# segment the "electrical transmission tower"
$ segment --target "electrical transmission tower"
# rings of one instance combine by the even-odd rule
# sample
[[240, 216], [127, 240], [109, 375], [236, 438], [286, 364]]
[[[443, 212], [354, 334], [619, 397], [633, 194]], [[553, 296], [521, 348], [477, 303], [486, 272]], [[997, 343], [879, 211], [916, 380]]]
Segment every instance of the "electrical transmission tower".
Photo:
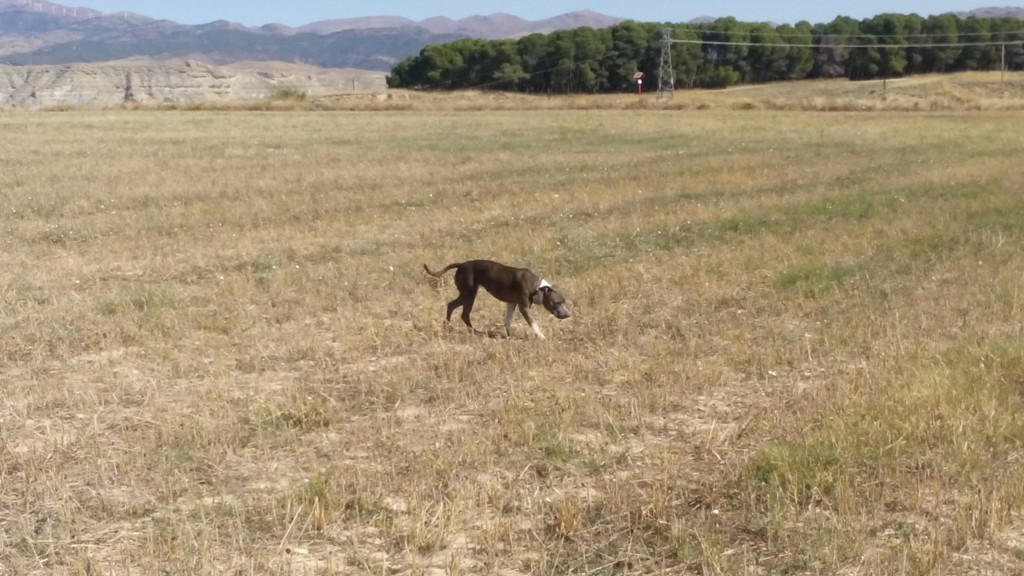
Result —
[[671, 51], [673, 42], [671, 28], [666, 27], [662, 29], [660, 70], [658, 78], [658, 85], [657, 100], [667, 100], [672, 98], [674, 91], [674, 76]]

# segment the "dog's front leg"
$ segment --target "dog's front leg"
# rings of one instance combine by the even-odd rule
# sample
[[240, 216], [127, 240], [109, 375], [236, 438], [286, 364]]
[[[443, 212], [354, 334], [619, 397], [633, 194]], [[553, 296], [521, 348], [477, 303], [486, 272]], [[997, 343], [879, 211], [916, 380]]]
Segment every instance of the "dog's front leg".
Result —
[[512, 320], [517, 304], [513, 303], [507, 303], [507, 308], [504, 320], [504, 325], [507, 337], [511, 337], [511, 324]]
[[531, 316], [526, 306], [519, 306], [522, 315], [539, 339], [544, 340], [545, 338], [539, 327], [537, 323]]

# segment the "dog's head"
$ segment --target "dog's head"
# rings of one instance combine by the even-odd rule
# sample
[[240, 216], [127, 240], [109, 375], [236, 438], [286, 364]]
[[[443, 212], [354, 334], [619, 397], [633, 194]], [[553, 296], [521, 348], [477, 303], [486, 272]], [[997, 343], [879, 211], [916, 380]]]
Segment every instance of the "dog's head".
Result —
[[565, 298], [552, 286], [542, 279], [538, 289], [531, 295], [531, 299], [534, 304], [540, 304], [558, 319], [565, 319], [570, 317]]

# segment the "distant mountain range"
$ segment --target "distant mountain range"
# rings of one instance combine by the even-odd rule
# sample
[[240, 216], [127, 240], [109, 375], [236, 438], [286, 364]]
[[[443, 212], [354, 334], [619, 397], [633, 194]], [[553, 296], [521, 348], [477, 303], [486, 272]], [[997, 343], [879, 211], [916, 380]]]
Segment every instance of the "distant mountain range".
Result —
[[968, 12], [958, 12], [957, 15], [961, 17], [975, 16], [981, 18], [995, 18], [1008, 17], [1024, 19], [1024, 8], [1018, 7], [989, 7], [976, 9]]
[[322, 21], [295, 28], [277, 24], [249, 27], [226, 21], [190, 26], [129, 12], [104, 13], [88, 8], [70, 7], [42, 0], [0, 0], [0, 64], [23, 65], [94, 63], [134, 58], [171, 59], [189, 58], [216, 64], [229, 64], [248, 61], [278, 61], [326, 67], [387, 71], [400, 59], [418, 53], [425, 45], [444, 43], [467, 37], [489, 38], [514, 38], [532, 33], [587, 26], [599, 28], [613, 25], [623, 19], [584, 10], [538, 21], [529, 21], [507, 14], [476, 16], [459, 20], [438, 17], [416, 22], [402, 17], [386, 16]]
[[[491, 39], [519, 37], [536, 32], [543, 33], [586, 26], [601, 29], [624, 20], [585, 9], [544, 20], [530, 21], [508, 14], [495, 14], [455, 20], [439, 17], [417, 21], [395, 16], [386, 16], [319, 21], [295, 28], [277, 24], [249, 27], [226, 21], [218, 21], [194, 26], [156, 19], [130, 12], [105, 13], [84, 7], [71, 7], [42, 0], [0, 0], [0, 64], [21, 65], [92, 63], [141, 58], [159, 60], [188, 58], [218, 64], [259, 61], [275, 61], [306, 64], [327, 68], [348, 68], [387, 71], [402, 58], [416, 54], [426, 45], [444, 43], [467, 37]], [[1023, 8], [983, 8], [963, 15], [1024, 17]]]

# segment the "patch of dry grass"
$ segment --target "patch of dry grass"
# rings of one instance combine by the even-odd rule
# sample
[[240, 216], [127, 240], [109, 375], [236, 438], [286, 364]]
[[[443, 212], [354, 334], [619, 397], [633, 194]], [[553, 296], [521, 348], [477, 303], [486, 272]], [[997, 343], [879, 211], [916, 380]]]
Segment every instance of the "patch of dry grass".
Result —
[[[156, 103], [130, 103], [119, 107], [134, 110], [249, 111], [368, 111], [467, 112], [561, 110], [676, 110], [788, 111], [793, 112], [923, 112], [1024, 111], [1024, 75], [1018, 72], [979, 72], [950, 75], [928, 75], [884, 80], [857, 82], [839, 79], [746, 85], [723, 90], [678, 90], [666, 99], [652, 91], [639, 96], [634, 93], [593, 95], [536, 95], [474, 90], [444, 92], [399, 90], [369, 93], [346, 93], [312, 96], [290, 89], [283, 89], [269, 98], [256, 100], [162, 104]], [[51, 111], [74, 110], [64, 105]]]
[[[1021, 570], [1024, 375], [1020, 299], [1024, 236], [1019, 111], [818, 114], [716, 104], [705, 109], [547, 109], [544, 98], [533, 110], [215, 111], [92, 111], [0, 115], [0, 243], [6, 262], [0, 273], [0, 562], [13, 574], [174, 573], [217, 574], [814, 574], [1004, 573]], [[574, 313], [572, 320], [539, 319], [549, 339], [537, 342], [517, 318], [512, 339], [500, 337], [503, 306], [484, 295], [474, 311], [480, 335], [442, 323], [451, 282], [430, 283], [419, 267], [484, 256], [531, 267], [564, 289]]]
[[[677, 90], [669, 99], [661, 98], [653, 91], [639, 97], [634, 94], [553, 96], [543, 97], [497, 92], [462, 91], [445, 93], [396, 91], [388, 94], [330, 96], [312, 100], [305, 105], [310, 109], [337, 110], [439, 110], [464, 111], [560, 109], [583, 110], [721, 110], [754, 111], [763, 110], [817, 112], [883, 112], [1024, 111], [1024, 75], [1018, 73], [979, 72], [953, 75], [930, 75], [875, 81], [851, 82], [844, 79], [748, 85], [722, 90]], [[265, 106], [273, 103], [255, 103], [251, 106]]]

